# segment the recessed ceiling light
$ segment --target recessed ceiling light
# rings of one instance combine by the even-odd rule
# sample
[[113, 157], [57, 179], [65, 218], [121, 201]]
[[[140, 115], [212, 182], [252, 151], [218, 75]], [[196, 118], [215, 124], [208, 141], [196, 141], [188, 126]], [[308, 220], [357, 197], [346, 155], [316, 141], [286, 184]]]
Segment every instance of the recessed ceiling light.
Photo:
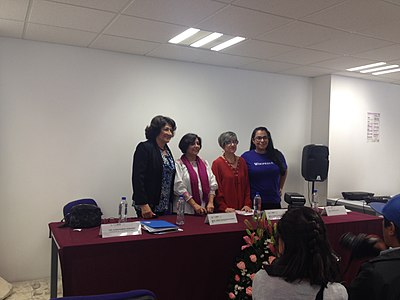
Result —
[[226, 48], [231, 46], [244, 40], [246, 39], [243, 37], [235, 37], [231, 39], [216, 46], [210, 49], [214, 51], [219, 51]]
[[178, 35], [174, 37], [168, 41], [170, 43], [177, 44], [188, 38], [193, 35], [200, 31], [200, 29], [192, 28], [190, 28], [186, 30]]
[[190, 45], [192, 47], [200, 47], [222, 36], [223, 34], [215, 32], [195, 42]]
[[375, 72], [371, 74], [373, 75], [380, 75], [389, 73], [400, 72], [400, 68], [396, 68], [398, 69], [384, 70], [386, 71]]
[[371, 68], [379, 66], [386, 65], [386, 63], [384, 62], [377, 62], [379, 63], [370, 64], [361, 66], [348, 69], [345, 70], [350, 71], [357, 71], [369, 68]]
[[391, 69], [399, 67], [399, 65], [388, 65], [384, 66], [371, 69], [363, 70], [360, 71], [360, 73], [370, 73], [379, 71], [384, 70]]

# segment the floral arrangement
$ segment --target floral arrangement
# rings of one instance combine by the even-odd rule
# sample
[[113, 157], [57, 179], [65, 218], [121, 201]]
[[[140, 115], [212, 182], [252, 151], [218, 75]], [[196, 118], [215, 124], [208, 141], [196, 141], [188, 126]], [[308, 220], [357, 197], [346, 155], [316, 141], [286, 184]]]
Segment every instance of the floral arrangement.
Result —
[[271, 264], [276, 256], [276, 223], [273, 225], [271, 221], [266, 218], [265, 210], [262, 215], [253, 216], [252, 221], [246, 219], [244, 222], [246, 226], [246, 234], [243, 238], [246, 244], [241, 247], [241, 253], [236, 259], [229, 282], [228, 289], [228, 295], [229, 299], [252, 299], [252, 282], [256, 273], [261, 269], [264, 263]]

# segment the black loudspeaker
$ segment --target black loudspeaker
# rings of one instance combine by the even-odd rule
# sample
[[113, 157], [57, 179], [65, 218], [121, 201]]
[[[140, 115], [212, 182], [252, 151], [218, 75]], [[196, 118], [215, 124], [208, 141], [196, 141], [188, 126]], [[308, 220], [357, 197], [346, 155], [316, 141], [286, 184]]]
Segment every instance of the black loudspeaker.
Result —
[[327, 179], [329, 163], [328, 157], [329, 153], [328, 147], [323, 145], [309, 144], [311, 145], [307, 145], [303, 148], [302, 157], [302, 170], [301, 168], [302, 176], [308, 181], [317, 181], [321, 182]]

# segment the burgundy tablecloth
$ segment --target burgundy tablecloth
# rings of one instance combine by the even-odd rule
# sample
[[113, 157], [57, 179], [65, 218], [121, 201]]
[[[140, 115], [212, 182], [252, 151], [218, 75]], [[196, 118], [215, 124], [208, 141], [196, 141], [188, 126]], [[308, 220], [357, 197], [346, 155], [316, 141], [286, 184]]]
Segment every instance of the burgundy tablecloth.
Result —
[[[62, 273], [63, 289], [64, 296], [97, 294], [124, 291], [135, 289], [148, 289], [154, 292], [160, 300], [183, 299], [214, 299], [218, 300], [226, 299], [226, 289], [231, 269], [235, 258], [239, 255], [245, 233], [244, 217], [238, 216], [238, 223], [212, 226], [204, 224], [204, 217], [194, 216], [186, 216], [184, 231], [162, 235], [152, 235], [146, 232], [139, 236], [101, 238], [98, 227], [75, 232], [69, 228], [59, 228], [59, 223], [50, 223], [49, 227], [53, 237], [58, 246]], [[381, 234], [381, 219], [373, 216], [353, 212], [346, 216], [324, 217], [324, 221], [327, 226], [329, 238], [335, 251], [342, 257], [346, 257], [346, 252], [338, 244], [339, 237], [346, 232], [363, 232]], [[173, 223], [175, 216], [166, 216], [162, 218]]]

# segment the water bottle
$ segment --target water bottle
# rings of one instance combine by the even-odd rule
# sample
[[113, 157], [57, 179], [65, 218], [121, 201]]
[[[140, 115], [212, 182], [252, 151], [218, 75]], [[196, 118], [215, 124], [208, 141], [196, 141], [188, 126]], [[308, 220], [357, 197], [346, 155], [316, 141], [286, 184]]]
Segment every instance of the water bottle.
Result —
[[183, 195], [180, 195], [177, 204], [177, 213], [176, 224], [179, 225], [184, 225], [184, 219], [185, 205], [186, 203], [184, 199]]
[[126, 197], [122, 197], [120, 202], [119, 205], [119, 223], [126, 222], [127, 222], [127, 202]]
[[311, 207], [314, 211], [319, 212], [318, 203], [318, 196], [317, 191], [318, 190], [314, 189], [312, 195], [311, 203]]
[[255, 196], [253, 200], [253, 212], [254, 216], [259, 216], [261, 211], [261, 197], [259, 193], [257, 192], [255, 195]]

